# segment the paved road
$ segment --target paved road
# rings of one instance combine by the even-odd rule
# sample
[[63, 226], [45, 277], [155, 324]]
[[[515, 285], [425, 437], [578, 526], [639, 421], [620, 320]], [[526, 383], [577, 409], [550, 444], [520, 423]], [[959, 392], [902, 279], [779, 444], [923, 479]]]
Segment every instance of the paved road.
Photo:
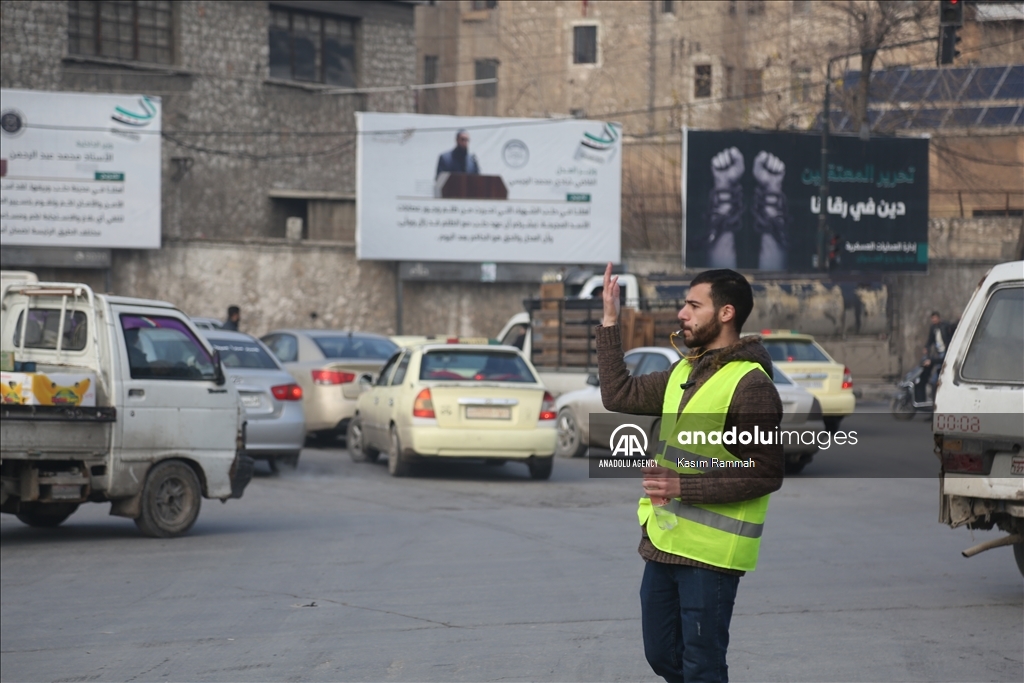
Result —
[[[30, 530], [8, 515], [0, 518], [0, 678], [5, 681], [308, 681], [353, 680], [489, 681], [500, 680], [579, 681], [654, 680], [642, 653], [637, 592], [643, 564], [636, 554], [636, 480], [589, 480], [586, 461], [558, 460], [551, 482], [532, 482], [523, 466], [450, 465], [431, 469], [418, 479], [391, 480], [382, 464], [352, 464], [343, 451], [308, 449], [296, 471], [256, 478], [241, 501], [208, 502], [190, 536], [173, 540], [141, 539], [130, 521], [106, 516], [106, 505], [85, 506], [57, 531]], [[997, 534], [952, 530], [936, 523], [938, 497], [935, 478], [842, 478], [858, 459], [900, 454], [900, 473], [935, 472], [927, 423], [900, 424], [857, 415], [843, 427], [862, 429], [868, 445], [859, 453], [825, 453], [773, 497], [759, 570], [742, 579], [733, 624], [730, 669], [734, 681], [1022, 681], [1022, 580], [1007, 547], [964, 560], [958, 551]]]

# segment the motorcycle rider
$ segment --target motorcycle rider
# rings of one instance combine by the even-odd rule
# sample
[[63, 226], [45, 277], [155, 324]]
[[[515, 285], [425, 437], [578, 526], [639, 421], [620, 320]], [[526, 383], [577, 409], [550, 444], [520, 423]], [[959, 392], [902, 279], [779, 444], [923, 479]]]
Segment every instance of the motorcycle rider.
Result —
[[939, 369], [946, 354], [947, 349], [953, 334], [954, 328], [950, 323], [942, 320], [941, 314], [937, 311], [932, 311], [930, 318], [930, 325], [923, 351], [925, 358], [923, 362], [928, 376], [927, 382], [931, 389], [933, 401]]

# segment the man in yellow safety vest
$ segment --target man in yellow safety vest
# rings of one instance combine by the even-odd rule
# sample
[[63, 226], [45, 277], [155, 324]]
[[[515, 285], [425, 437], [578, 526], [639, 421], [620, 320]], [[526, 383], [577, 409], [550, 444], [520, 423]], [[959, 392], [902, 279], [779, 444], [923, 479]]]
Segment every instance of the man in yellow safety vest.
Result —
[[739, 337], [743, 325], [754, 307], [751, 286], [741, 274], [727, 269], [705, 271], [693, 279], [678, 319], [689, 354], [668, 370], [632, 378], [626, 368], [617, 324], [620, 288], [609, 263], [605, 273], [602, 326], [596, 332], [603, 405], [613, 412], [661, 416], [660, 440], [656, 447], [657, 466], [644, 469], [644, 497], [639, 500], [638, 519], [643, 532], [639, 552], [646, 562], [640, 591], [645, 654], [655, 673], [670, 681], [728, 681], [726, 658], [730, 624], [739, 578], [756, 566], [770, 493], [781, 487], [785, 460], [777, 435], [783, 409], [772, 379], [772, 360], [757, 336]]

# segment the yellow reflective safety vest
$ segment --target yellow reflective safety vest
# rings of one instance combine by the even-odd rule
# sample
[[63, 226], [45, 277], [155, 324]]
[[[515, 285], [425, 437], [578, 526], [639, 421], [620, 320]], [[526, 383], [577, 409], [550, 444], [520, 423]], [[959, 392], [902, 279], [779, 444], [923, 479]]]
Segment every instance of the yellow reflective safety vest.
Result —
[[[639, 500], [638, 519], [654, 546], [660, 550], [714, 566], [747, 572], [756, 568], [761, 537], [770, 495], [750, 500], [720, 504], [688, 504], [672, 498], [666, 506], [653, 506], [647, 496]], [[664, 398], [663, 415], [678, 415], [675, 425], [662, 421], [656, 458], [659, 465], [670, 468], [684, 475], [700, 476], [712, 458], [729, 461], [739, 460], [720, 444], [699, 444], [680, 446], [677, 437], [681, 430], [712, 432], [724, 432], [726, 415], [738, 382], [751, 371], [765, 372], [758, 362], [734, 361], [723, 366], [697, 390], [680, 413], [679, 407], [683, 394], [682, 384], [686, 382], [692, 370], [691, 362], [684, 360], [677, 364], [670, 376]]]

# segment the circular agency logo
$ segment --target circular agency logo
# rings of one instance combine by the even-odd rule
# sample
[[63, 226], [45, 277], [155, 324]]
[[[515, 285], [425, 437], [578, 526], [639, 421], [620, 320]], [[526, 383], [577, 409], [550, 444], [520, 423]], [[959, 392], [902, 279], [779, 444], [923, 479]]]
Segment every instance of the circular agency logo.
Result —
[[21, 135], [25, 131], [26, 120], [25, 115], [20, 111], [16, 109], [8, 109], [0, 113], [0, 129], [5, 134], [9, 136], [14, 137]]
[[529, 151], [525, 143], [520, 140], [511, 140], [503, 146], [502, 155], [503, 159], [508, 166], [512, 168], [520, 168], [526, 165], [529, 159]]
[[645, 431], [635, 424], [625, 423], [614, 429], [609, 439], [609, 446], [612, 456], [635, 457], [646, 457], [648, 446], [648, 437]]

